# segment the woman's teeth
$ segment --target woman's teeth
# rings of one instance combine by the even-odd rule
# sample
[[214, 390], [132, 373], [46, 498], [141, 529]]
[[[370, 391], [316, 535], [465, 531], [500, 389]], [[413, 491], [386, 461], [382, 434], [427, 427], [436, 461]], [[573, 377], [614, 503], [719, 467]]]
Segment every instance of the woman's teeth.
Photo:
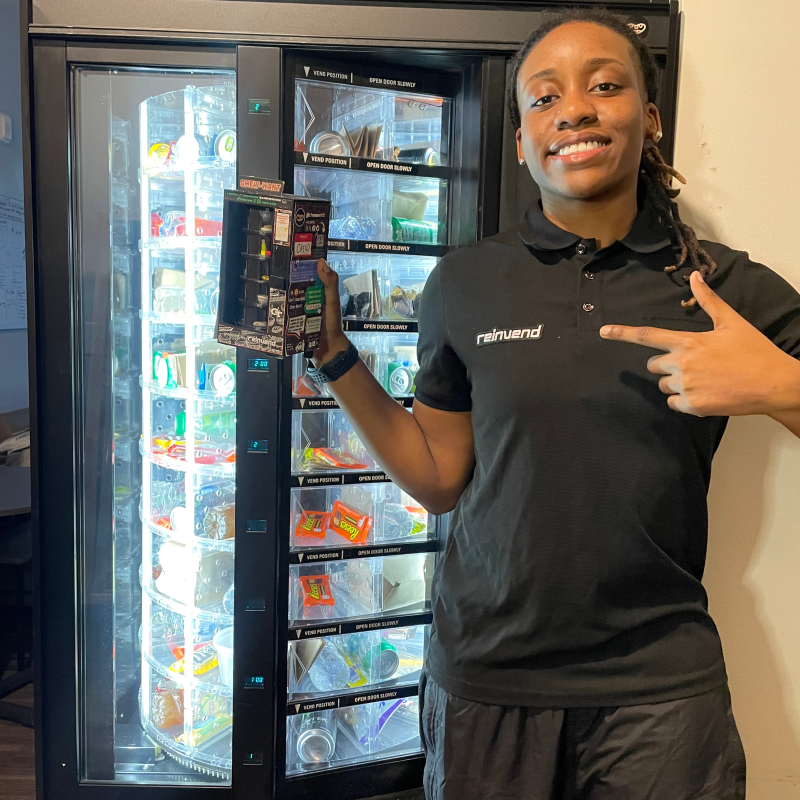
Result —
[[593, 141], [595, 142], [585, 142], [564, 147], [559, 150], [557, 154], [560, 156], [565, 156], [577, 153], [592, 151], [600, 148], [606, 146], [604, 143]]

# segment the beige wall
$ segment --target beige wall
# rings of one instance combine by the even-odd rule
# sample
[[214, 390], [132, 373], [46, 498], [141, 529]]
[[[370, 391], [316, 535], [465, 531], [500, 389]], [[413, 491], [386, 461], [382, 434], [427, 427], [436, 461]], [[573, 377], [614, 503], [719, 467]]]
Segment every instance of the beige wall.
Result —
[[[695, 225], [700, 235], [746, 251], [800, 288], [800, 67], [797, 36], [800, 31], [800, 2], [793, 0], [682, 0], [683, 32], [675, 165], [690, 181], [681, 198], [685, 219]], [[767, 418], [746, 418], [732, 420], [715, 462], [710, 500], [711, 526], [706, 580], [712, 612], [721, 631], [731, 681], [734, 709], [748, 756], [749, 800], [800, 800], [800, 441]]]

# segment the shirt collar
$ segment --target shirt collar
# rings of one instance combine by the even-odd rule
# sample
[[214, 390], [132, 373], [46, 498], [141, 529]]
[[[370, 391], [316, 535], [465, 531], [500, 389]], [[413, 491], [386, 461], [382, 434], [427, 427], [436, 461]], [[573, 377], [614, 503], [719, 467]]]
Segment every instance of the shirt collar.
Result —
[[[539, 200], [528, 211], [519, 228], [519, 236], [525, 244], [539, 250], [554, 251], [571, 247], [581, 241], [581, 237], [557, 226], [544, 215]], [[648, 201], [644, 200], [640, 205], [640, 209], [628, 234], [621, 243], [632, 251], [643, 254], [655, 253], [664, 248], [672, 245], [669, 224], [662, 219]]]

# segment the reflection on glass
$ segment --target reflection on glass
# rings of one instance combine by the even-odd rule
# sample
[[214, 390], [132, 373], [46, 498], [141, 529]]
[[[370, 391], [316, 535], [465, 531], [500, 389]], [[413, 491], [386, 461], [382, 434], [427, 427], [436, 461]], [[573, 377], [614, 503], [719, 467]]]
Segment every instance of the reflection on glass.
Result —
[[[87, 780], [157, 783], [230, 783], [231, 770], [236, 392], [234, 351], [212, 341], [218, 291], [223, 191], [234, 187], [236, 151], [234, 74], [224, 73], [76, 68], [73, 155], [76, 176], [78, 261], [83, 324], [84, 469], [83, 596], [82, 773]], [[109, 397], [112, 413], [103, 412]]]

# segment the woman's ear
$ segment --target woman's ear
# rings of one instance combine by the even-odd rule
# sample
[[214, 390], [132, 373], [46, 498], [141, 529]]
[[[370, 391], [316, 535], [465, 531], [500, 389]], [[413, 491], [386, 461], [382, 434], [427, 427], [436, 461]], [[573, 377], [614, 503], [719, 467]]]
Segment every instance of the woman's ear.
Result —
[[525, 158], [522, 146], [521, 129], [522, 128], [518, 128], [515, 135], [517, 152], [518, 160], [520, 164], [525, 164]]

